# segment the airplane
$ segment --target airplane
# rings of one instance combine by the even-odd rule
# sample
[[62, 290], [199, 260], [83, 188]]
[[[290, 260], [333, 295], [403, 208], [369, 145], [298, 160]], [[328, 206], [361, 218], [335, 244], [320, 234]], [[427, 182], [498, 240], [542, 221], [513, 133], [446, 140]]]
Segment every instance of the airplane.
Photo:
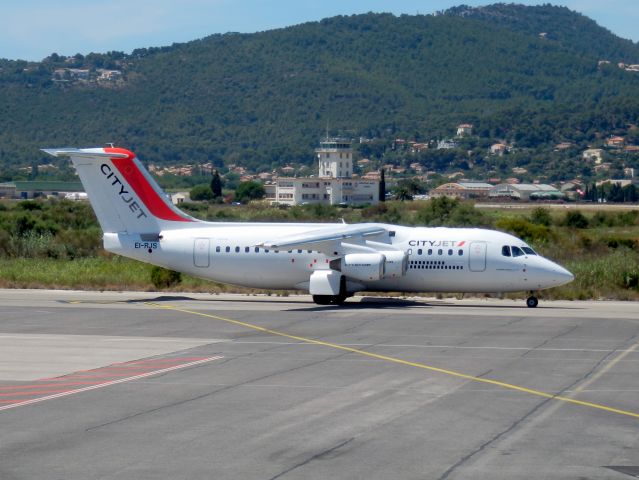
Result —
[[481, 293], [530, 292], [525, 304], [532, 309], [539, 304], [534, 292], [566, 284], [575, 278], [568, 270], [537, 253], [521, 239], [506, 233], [480, 228], [411, 227], [379, 223], [281, 223], [207, 222], [189, 216], [173, 205], [133, 152], [122, 148], [108, 146], [96, 148], [63, 148], [42, 150], [53, 156], [70, 158], [84, 186], [103, 232], [103, 246], [109, 252], [210, 280], [252, 288], [304, 290], [310, 293], [314, 302], [320, 305], [340, 305], [356, 292], [373, 291]]

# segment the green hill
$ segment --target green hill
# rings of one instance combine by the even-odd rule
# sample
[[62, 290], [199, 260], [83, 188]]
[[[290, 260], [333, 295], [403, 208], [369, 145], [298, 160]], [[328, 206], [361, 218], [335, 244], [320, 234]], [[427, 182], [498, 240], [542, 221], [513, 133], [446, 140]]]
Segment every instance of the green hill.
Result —
[[[639, 45], [619, 38], [582, 15], [559, 6], [530, 7], [500, 4], [481, 8], [460, 7], [430, 16], [371, 14], [338, 17], [255, 34], [223, 34], [169, 47], [136, 50], [129, 55], [113, 52], [66, 59], [53, 54], [40, 63], [0, 60], [0, 164], [4, 168], [43, 160], [38, 148], [54, 146], [88, 146], [112, 142], [134, 149], [143, 160], [160, 163], [193, 162], [238, 163], [264, 169], [291, 161], [313, 161], [312, 150], [328, 123], [332, 134], [388, 139], [398, 136], [418, 140], [454, 135], [457, 123], [472, 122], [481, 140], [506, 139], [521, 148], [544, 149], [564, 140], [586, 145], [612, 133], [627, 133], [629, 125], [639, 124], [639, 72], [627, 72], [617, 67], [618, 62], [639, 64]], [[123, 81], [99, 84], [54, 76], [54, 71], [71, 68], [88, 68], [94, 78], [99, 67], [122, 71]]]

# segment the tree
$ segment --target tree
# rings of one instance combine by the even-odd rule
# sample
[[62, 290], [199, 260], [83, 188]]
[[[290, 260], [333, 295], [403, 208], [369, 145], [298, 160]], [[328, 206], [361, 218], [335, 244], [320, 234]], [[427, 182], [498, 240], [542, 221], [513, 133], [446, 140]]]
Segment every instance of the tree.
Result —
[[261, 183], [254, 181], [248, 181], [240, 183], [235, 191], [235, 200], [241, 202], [246, 202], [257, 199], [260, 199], [264, 197], [265, 193], [264, 187]]
[[440, 225], [447, 224], [454, 210], [458, 207], [459, 203], [458, 199], [452, 199], [443, 195], [443, 197], [431, 198], [417, 213], [417, 218], [419, 222], [428, 225]]
[[201, 184], [193, 187], [190, 192], [190, 196], [191, 200], [198, 201], [207, 201], [213, 199], [213, 193], [209, 185], [205, 184]]
[[639, 194], [637, 191], [637, 189], [634, 184], [630, 184], [623, 187], [623, 194], [624, 202], [637, 202], [639, 199]]
[[611, 202], [624, 202], [624, 196], [622, 188], [620, 182], [614, 182], [611, 186], [609, 191], [606, 197], [607, 200]]
[[412, 200], [414, 195], [419, 194], [425, 193], [426, 189], [423, 183], [416, 178], [412, 178], [408, 179], [401, 179], [393, 190], [395, 194], [395, 198], [402, 200]]
[[210, 184], [210, 188], [212, 192], [213, 196], [213, 198], [218, 198], [222, 196], [222, 181], [219, 174], [218, 170], [215, 170], [212, 177]]

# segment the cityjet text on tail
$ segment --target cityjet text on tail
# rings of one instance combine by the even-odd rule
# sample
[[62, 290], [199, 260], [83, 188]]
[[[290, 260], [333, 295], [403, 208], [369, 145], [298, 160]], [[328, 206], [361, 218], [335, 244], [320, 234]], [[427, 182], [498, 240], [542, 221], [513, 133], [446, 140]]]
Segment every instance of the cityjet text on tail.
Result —
[[506, 233], [486, 229], [409, 227], [377, 223], [347, 224], [205, 222], [186, 215], [174, 206], [132, 152], [122, 148], [107, 147], [83, 149], [69, 148], [43, 150], [51, 155], [70, 158], [78, 173], [103, 231], [104, 248], [110, 252], [211, 280], [253, 288], [307, 290], [317, 304], [340, 304], [357, 291], [496, 293], [522, 291], [530, 292], [526, 305], [534, 308], [538, 302], [533, 292], [569, 283], [574, 277], [568, 270], [538, 254], [522, 240]]

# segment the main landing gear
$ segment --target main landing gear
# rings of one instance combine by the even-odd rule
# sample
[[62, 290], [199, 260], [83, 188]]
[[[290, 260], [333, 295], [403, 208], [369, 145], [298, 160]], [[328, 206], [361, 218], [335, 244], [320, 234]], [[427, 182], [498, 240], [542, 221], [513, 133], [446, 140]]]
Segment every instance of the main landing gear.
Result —
[[315, 304], [321, 305], [342, 305], [347, 297], [343, 295], [314, 295], [312, 297]]
[[353, 294], [349, 295], [346, 288], [346, 278], [343, 276], [341, 276], [340, 281], [340, 285], [339, 294], [335, 295], [313, 295], [312, 297], [315, 304], [322, 305], [341, 305], [345, 302], [346, 298]]
[[526, 301], [526, 304], [528, 308], [533, 308], [537, 307], [538, 303], [538, 299], [531, 292], [531, 296], [528, 297]]

